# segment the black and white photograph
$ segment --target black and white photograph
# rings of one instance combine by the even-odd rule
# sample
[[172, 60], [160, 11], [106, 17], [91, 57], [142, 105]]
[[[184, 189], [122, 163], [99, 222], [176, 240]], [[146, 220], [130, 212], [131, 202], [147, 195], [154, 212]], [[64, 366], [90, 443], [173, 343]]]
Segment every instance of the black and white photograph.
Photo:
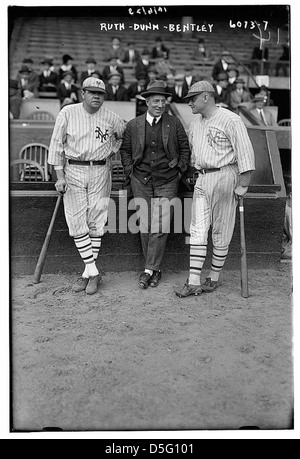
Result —
[[[297, 49], [291, 26], [297, 10], [291, 2], [225, 3], [171, 2], [152, 4], [90, 2], [86, 4], [67, 2], [17, 2], [6, 5], [7, 61], [8, 109], [3, 118], [8, 127], [7, 158], [8, 259], [3, 278], [8, 287], [5, 330], [8, 374], [4, 397], [8, 418], [4, 423], [4, 432], [11, 438], [86, 438], [109, 438], [101, 451], [106, 454], [200, 454], [191, 438], [292, 438], [295, 433], [295, 329], [294, 228], [294, 162], [292, 158], [292, 106], [296, 104], [291, 81], [291, 49]], [[126, 439], [158, 438], [150, 444], [134, 443]]]

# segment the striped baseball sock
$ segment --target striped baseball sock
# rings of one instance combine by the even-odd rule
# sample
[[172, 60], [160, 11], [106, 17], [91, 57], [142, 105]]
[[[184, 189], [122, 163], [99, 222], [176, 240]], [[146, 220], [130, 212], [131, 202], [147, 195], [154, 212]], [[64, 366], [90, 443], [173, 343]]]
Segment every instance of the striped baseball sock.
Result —
[[211, 269], [209, 275], [212, 281], [218, 281], [220, 273], [224, 265], [229, 250], [228, 246], [220, 248], [218, 248], [214, 246], [213, 248], [212, 259]]
[[207, 253], [207, 245], [190, 245], [190, 263], [189, 280], [189, 284], [196, 285], [200, 285], [201, 281], [200, 280], [201, 272]]
[[95, 237], [91, 236], [90, 238], [92, 246], [92, 249], [95, 262], [97, 260], [101, 245], [101, 237]]
[[80, 255], [85, 264], [85, 270], [83, 274], [83, 277], [88, 277], [97, 275], [99, 273], [96, 266], [93, 253], [91, 240], [89, 234], [85, 234], [85, 235], [78, 237], [74, 237], [74, 241]]

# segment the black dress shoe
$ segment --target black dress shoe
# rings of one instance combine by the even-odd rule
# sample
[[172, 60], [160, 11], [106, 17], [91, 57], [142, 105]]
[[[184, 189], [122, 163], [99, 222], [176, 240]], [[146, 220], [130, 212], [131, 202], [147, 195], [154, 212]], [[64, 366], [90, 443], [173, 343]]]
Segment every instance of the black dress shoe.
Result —
[[154, 271], [156, 270], [154, 270], [153, 274], [150, 281], [150, 286], [152, 287], [156, 287], [158, 284], [161, 278], [161, 271], [159, 270]]
[[140, 274], [139, 281], [139, 286], [144, 289], [148, 288], [150, 282], [151, 276], [151, 274], [144, 272]]

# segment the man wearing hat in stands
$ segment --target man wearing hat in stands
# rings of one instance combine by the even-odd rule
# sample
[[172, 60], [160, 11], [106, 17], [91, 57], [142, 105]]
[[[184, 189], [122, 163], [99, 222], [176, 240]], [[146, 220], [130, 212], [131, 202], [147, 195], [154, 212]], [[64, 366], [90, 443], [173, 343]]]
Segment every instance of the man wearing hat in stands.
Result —
[[235, 87], [236, 88], [229, 92], [229, 108], [233, 111], [237, 113], [238, 113], [238, 107], [243, 104], [251, 102], [253, 97], [249, 90], [248, 91], [245, 87], [245, 82], [242, 78], [238, 77], [235, 81], [234, 85]]
[[39, 80], [35, 78], [34, 79], [30, 78], [32, 71], [28, 66], [23, 64], [20, 69], [19, 72], [18, 82], [18, 86], [21, 90], [23, 99], [26, 100], [30, 99], [34, 97], [36, 98], [39, 97], [38, 87], [39, 85]]
[[136, 116], [140, 115], [146, 112], [147, 110], [147, 106], [145, 102], [145, 99], [140, 94], [146, 90], [147, 82], [147, 77], [146, 73], [141, 73], [137, 75], [137, 80], [130, 84], [127, 90], [128, 95], [129, 99], [135, 101], [136, 103]]
[[231, 55], [229, 51], [224, 50], [221, 54], [221, 57], [215, 64], [212, 71], [212, 77], [214, 81], [217, 81], [217, 78], [220, 73], [224, 73], [225, 72], [227, 74], [230, 63], [230, 57]]
[[123, 86], [125, 81], [123, 68], [119, 65], [118, 66], [117, 59], [114, 57], [113, 56], [110, 60], [110, 61], [109, 65], [104, 66], [102, 74], [104, 83], [108, 83], [109, 77], [112, 73], [119, 73], [121, 76], [121, 80], [120, 82]]
[[93, 73], [98, 72], [100, 76], [101, 74], [96, 68], [96, 60], [91, 56], [92, 57], [88, 57], [85, 62], [86, 62], [86, 70], [84, 70], [81, 74], [80, 79], [80, 83], [82, 86], [83, 81], [87, 78], [93, 75]]
[[254, 97], [253, 101], [256, 107], [249, 111], [251, 112], [260, 123], [261, 125], [268, 126], [276, 126], [277, 122], [273, 113], [265, 108], [266, 102], [266, 98], [264, 94], [257, 93]]
[[60, 100], [61, 104], [61, 107], [66, 106], [64, 105], [76, 103], [79, 101], [78, 96], [78, 89], [76, 85], [75, 87], [74, 80], [74, 76], [72, 72], [71, 71], [68, 71], [64, 72], [62, 76], [63, 76], [62, 81], [58, 84], [57, 91], [57, 96]]
[[177, 195], [180, 178], [186, 171], [189, 165], [190, 151], [188, 139], [183, 126], [178, 118], [165, 113], [168, 94], [164, 81], [156, 80], [148, 84], [147, 89], [141, 95], [145, 98], [148, 109], [146, 113], [128, 122], [120, 152], [125, 173], [127, 179], [125, 184], [130, 182], [136, 204], [140, 208], [136, 211], [140, 221], [140, 234], [143, 252], [145, 259], [145, 269], [139, 277], [139, 286], [144, 289], [157, 286], [161, 277], [161, 265], [163, 258], [174, 209], [170, 203]]
[[66, 54], [65, 53], [62, 57], [62, 60], [63, 62], [59, 69], [59, 80], [62, 80], [63, 78], [63, 74], [68, 71], [68, 72], [72, 72], [74, 81], [75, 84], [77, 81], [78, 75], [76, 67], [72, 64], [73, 59], [70, 55]]
[[[235, 224], [235, 220], [238, 197], [244, 196], [247, 191], [255, 165], [254, 151], [245, 125], [240, 117], [231, 111], [216, 105], [215, 100], [215, 91], [213, 85], [207, 81], [199, 81], [192, 86], [187, 96], [192, 112], [196, 116], [190, 125], [189, 132], [189, 139], [192, 152], [191, 159], [191, 164], [198, 172], [198, 177], [194, 189], [190, 233], [190, 266], [189, 275], [183, 287], [175, 290], [176, 295], [180, 297], [199, 295], [203, 292], [213, 292], [219, 285], [219, 277], [227, 256]], [[207, 255], [208, 235], [211, 226], [213, 252], [210, 273], [203, 283], [201, 283], [201, 271]]]
[[186, 64], [184, 67], [184, 79], [182, 91], [183, 91], [182, 96], [183, 97], [185, 97], [187, 94], [190, 88], [197, 80], [197, 79], [193, 74], [193, 65], [189, 64]]
[[105, 91], [104, 81], [90, 76], [82, 83], [82, 102], [77, 104], [65, 106], [59, 113], [56, 120], [50, 144], [48, 162], [53, 165], [57, 175], [56, 190], [63, 195], [64, 209], [70, 236], [74, 238], [74, 242], [85, 267], [83, 274], [72, 287], [75, 292], [96, 293], [101, 279], [96, 263], [107, 218], [109, 198], [111, 191], [111, 156], [119, 150], [125, 127], [124, 121], [117, 115], [103, 106]]
[[117, 72], [112, 72], [108, 77], [108, 82], [106, 85], [106, 92], [105, 99], [109, 101], [130, 101], [126, 87], [121, 84], [121, 80], [122, 76]]
[[223, 107], [228, 108], [229, 104], [229, 93], [227, 89], [228, 87], [228, 76], [226, 72], [220, 72], [217, 77], [217, 81], [215, 85], [215, 94], [216, 92], [215, 100], [217, 105]]
[[173, 87], [169, 88], [172, 97], [171, 102], [178, 103], [182, 103], [184, 102], [183, 98], [184, 94], [183, 90], [184, 78], [184, 74], [176, 74], [174, 77], [174, 81], [175, 83]]
[[43, 66], [42, 71], [39, 76], [39, 91], [42, 92], [48, 92], [57, 93], [58, 77], [57, 73], [52, 71], [51, 68], [53, 65], [52, 59], [46, 58], [41, 61], [41, 65]]

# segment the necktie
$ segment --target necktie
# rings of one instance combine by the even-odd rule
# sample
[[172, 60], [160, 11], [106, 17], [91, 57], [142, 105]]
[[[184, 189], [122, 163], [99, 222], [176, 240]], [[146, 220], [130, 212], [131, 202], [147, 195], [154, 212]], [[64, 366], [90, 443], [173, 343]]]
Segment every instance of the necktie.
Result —
[[152, 126], [156, 126], [155, 125], [157, 121], [157, 118], [154, 117], [152, 122]]
[[263, 123], [263, 124], [267, 125], [267, 123], [262, 110], [261, 108], [260, 112], [260, 116]]

